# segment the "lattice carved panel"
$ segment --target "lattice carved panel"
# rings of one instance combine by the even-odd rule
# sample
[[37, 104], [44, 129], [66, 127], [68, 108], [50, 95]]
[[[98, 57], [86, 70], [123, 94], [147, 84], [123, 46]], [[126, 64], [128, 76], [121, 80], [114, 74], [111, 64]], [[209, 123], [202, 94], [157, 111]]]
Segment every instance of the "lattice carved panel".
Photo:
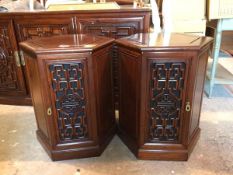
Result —
[[49, 67], [52, 83], [52, 88], [54, 93], [55, 99], [55, 106], [58, 118], [57, 119], [59, 134], [60, 140], [64, 141], [67, 140], [80, 139], [88, 137], [87, 119], [86, 112], [86, 104], [84, 86], [84, 64], [81, 62], [77, 62], [75, 63], [62, 63], [50, 64]]
[[186, 69], [186, 64], [182, 62], [170, 63], [158, 63], [152, 62], [151, 64], [150, 83], [151, 81], [150, 90], [150, 109], [149, 128], [150, 126], [149, 133], [149, 138], [151, 142], [170, 141], [175, 141], [175, 142], [179, 140], [180, 126], [182, 103], [182, 99], [184, 91], [184, 84]]
[[15, 66], [13, 52], [14, 52], [10, 41], [8, 28], [7, 25], [0, 25], [0, 90], [5, 90], [16, 89], [18, 88], [17, 83], [16, 68]]
[[138, 22], [134, 22], [123, 24], [105, 23], [100, 23], [102, 22], [95, 23], [87, 21], [82, 21], [78, 24], [81, 26], [81, 33], [93, 33], [100, 36], [105, 36], [114, 38], [118, 38], [131, 35], [136, 33], [137, 32], [139, 27], [139, 23]]
[[56, 35], [61, 35], [68, 34], [70, 33], [69, 28], [70, 28], [69, 24], [51, 24], [47, 25], [37, 24], [28, 24], [20, 25], [19, 23], [18, 27], [20, 30], [20, 40], [23, 41], [30, 39], [32, 39], [42, 37], [48, 37]]

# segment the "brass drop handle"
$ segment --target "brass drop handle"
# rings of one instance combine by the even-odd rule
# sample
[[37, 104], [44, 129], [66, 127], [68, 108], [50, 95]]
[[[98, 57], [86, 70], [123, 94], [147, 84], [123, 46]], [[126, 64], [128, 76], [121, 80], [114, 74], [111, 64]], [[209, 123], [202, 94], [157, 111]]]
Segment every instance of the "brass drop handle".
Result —
[[188, 112], [192, 109], [191, 108], [190, 102], [186, 102], [186, 109], [185, 107], [186, 112]]
[[47, 115], [51, 116], [52, 114], [52, 110], [50, 106], [47, 110]]

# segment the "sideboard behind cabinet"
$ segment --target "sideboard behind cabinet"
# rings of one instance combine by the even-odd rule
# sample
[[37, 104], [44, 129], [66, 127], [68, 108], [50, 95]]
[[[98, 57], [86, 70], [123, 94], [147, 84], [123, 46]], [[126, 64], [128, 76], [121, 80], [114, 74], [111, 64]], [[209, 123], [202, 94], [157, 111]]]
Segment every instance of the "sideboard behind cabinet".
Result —
[[[26, 10], [22, 12], [16, 12], [0, 13], [0, 28], [2, 36], [0, 48], [2, 53], [2, 57], [5, 57], [8, 53], [7, 65], [3, 60], [0, 64], [4, 71], [1, 75], [0, 90], [0, 103], [3, 104], [23, 104], [21, 105], [31, 104], [30, 92], [27, 74], [24, 64], [24, 58], [17, 49], [20, 42], [41, 37], [50, 37], [56, 35], [87, 33], [91, 33], [97, 35], [102, 35], [114, 38], [118, 38], [130, 35], [139, 32], [146, 32], [149, 30], [150, 10], [145, 8], [140, 8], [124, 7], [117, 10], [98, 10], [88, 11], [84, 10], [80, 11], [57, 11], [53, 12], [45, 11], [36, 11], [30, 12]], [[118, 80], [116, 71], [118, 66], [117, 59], [117, 49], [114, 45], [113, 57], [114, 83], [114, 91], [115, 101], [118, 102]], [[9, 35], [11, 37], [5, 37], [5, 35]], [[12, 56], [16, 56], [14, 60]], [[6, 43], [9, 45], [6, 48]]]

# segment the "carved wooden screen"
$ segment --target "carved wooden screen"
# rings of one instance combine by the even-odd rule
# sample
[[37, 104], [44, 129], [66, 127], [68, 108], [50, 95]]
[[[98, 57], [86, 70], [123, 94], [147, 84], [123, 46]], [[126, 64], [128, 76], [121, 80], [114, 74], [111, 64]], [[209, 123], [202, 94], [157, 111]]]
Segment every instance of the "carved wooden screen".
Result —
[[151, 62], [150, 66], [150, 98], [149, 96], [150, 101], [150, 105], [149, 128], [149, 138], [150, 142], [154, 142], [169, 141], [175, 142], [179, 141], [179, 136], [181, 127], [180, 127], [182, 108], [182, 103], [185, 91], [184, 87], [184, 83], [187, 72], [186, 70], [187, 66], [185, 62], [167, 62], [163, 63]]
[[62, 141], [66, 141], [87, 138], [88, 136], [87, 118], [86, 107], [86, 101], [84, 83], [85, 78], [84, 73], [85, 65], [84, 67], [84, 62], [80, 61], [71, 62], [63, 63], [55, 62], [49, 65], [49, 69], [51, 82], [51, 87], [53, 94], [54, 99], [53, 100], [56, 112], [57, 120], [57, 124], [59, 139]]

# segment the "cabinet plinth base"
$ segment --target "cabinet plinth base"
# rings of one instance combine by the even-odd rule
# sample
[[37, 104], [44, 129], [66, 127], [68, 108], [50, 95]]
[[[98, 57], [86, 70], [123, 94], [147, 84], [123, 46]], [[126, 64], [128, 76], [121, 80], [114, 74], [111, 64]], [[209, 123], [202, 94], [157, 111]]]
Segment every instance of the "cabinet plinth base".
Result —
[[152, 150], [140, 149], [138, 152], [138, 158], [144, 160], [169, 160], [182, 161], [186, 161], [188, 158], [188, 151], [186, 150]]
[[[69, 149], [67, 148], [59, 150], [53, 150], [52, 148], [46, 140], [44, 135], [38, 130], [37, 129], [36, 135], [37, 133], [37, 138], [40, 143], [49, 156], [53, 161], [67, 160], [71, 159], [82, 158], [95, 157], [100, 156], [105, 149], [108, 145], [114, 136], [116, 132], [116, 127], [113, 127], [110, 134], [108, 136], [105, 140], [106, 141], [98, 145], [86, 147], [74, 148]], [[67, 143], [67, 147], [69, 146]]]
[[167, 145], [169, 144], [164, 144], [164, 148], [166, 147], [166, 149], [162, 149], [160, 148], [163, 147], [163, 143], [160, 143], [150, 144], [150, 149], [143, 148], [139, 148], [137, 145], [136, 141], [135, 141], [130, 137], [120, 130], [118, 131], [118, 135], [121, 139], [132, 152], [138, 159], [145, 160], [160, 160], [183, 161], [187, 161], [197, 142], [200, 136], [200, 129], [198, 128], [194, 134], [188, 146], [189, 147], [186, 147], [180, 144], [175, 144]]
[[13, 97], [5, 96], [0, 96], [0, 104], [9, 105], [21, 105], [32, 106], [32, 99], [29, 97], [19, 97], [11, 96]]

